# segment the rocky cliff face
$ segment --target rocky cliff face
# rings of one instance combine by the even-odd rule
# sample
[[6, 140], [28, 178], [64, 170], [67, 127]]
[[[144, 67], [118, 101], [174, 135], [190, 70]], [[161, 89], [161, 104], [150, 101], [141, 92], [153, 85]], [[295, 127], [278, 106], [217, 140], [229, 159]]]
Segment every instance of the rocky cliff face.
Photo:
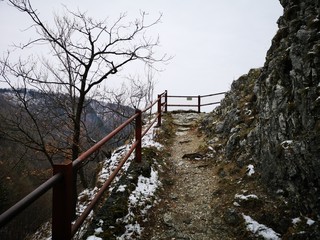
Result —
[[272, 41], [272, 45], [267, 54], [265, 65], [262, 69], [255, 69], [234, 82], [230, 91], [222, 102], [220, 107], [204, 121], [209, 135], [219, 137], [214, 140], [216, 148], [220, 145], [224, 146], [225, 155], [229, 161], [235, 161], [240, 165], [247, 161], [255, 162], [261, 175], [261, 181], [276, 191], [280, 190], [290, 200], [293, 207], [306, 214], [311, 214], [320, 209], [320, 0], [280, 0], [284, 10], [284, 14], [278, 21], [279, 29]]
[[260, 144], [260, 150], [256, 155], [260, 162], [263, 181], [286, 191], [294, 202], [306, 211], [320, 207], [319, 197], [320, 189], [320, 118], [320, 38], [319, 1], [313, 0], [281, 0], [284, 10], [284, 14], [278, 21], [279, 29], [267, 54], [266, 62], [261, 75], [256, 84], [257, 105], [259, 129], [257, 136]]

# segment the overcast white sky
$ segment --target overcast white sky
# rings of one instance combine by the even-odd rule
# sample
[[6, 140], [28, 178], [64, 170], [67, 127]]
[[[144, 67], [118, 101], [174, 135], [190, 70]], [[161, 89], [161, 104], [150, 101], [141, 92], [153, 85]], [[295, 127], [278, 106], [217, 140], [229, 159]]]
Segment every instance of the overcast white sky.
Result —
[[[116, 19], [121, 12], [127, 12], [129, 17], [138, 17], [140, 10], [148, 12], [151, 20], [156, 18], [163, 12], [162, 23], [154, 27], [152, 34], [160, 36], [161, 48], [158, 52], [165, 52], [174, 57], [164, 71], [156, 76], [157, 81], [156, 94], [168, 89], [170, 94], [185, 94], [200, 95], [229, 90], [233, 80], [246, 73], [249, 69], [263, 66], [265, 59], [266, 53], [277, 30], [276, 20], [282, 15], [283, 10], [278, 0], [137, 0], [66, 0], [60, 1], [30, 0], [34, 7], [40, 12], [40, 16], [45, 19], [52, 19], [52, 13], [61, 11], [63, 2], [71, 11], [78, 8], [82, 11], [87, 11], [88, 15], [101, 20], [107, 18]], [[0, 53], [5, 52], [11, 44], [25, 41], [32, 31], [22, 32], [21, 30], [27, 28], [30, 24], [28, 17], [3, 2], [0, 2], [0, 30], [1, 34], [0, 43]]]

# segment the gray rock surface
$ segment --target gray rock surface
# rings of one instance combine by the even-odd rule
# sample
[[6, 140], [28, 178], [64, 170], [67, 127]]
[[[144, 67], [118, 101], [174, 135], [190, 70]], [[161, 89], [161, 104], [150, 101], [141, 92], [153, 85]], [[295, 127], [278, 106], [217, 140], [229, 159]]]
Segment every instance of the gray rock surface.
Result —
[[308, 215], [318, 215], [320, 208], [320, 81], [320, 2], [313, 0], [280, 0], [285, 12], [278, 20], [279, 29], [266, 56], [266, 61], [263, 68], [250, 70], [248, 74], [242, 76], [232, 84], [231, 89], [226, 95], [220, 106], [204, 120], [203, 126], [209, 137], [219, 139], [211, 143], [212, 149], [223, 149], [228, 161], [234, 161], [241, 166], [246, 163], [254, 162], [264, 184], [274, 190], [282, 189], [293, 209]]
[[320, 67], [319, 63], [320, 41], [319, 1], [307, 0], [294, 1], [280, 1], [284, 8], [284, 14], [278, 21], [279, 31], [272, 41], [272, 45], [267, 55], [267, 59], [261, 75], [257, 82], [257, 108], [259, 120], [259, 130], [256, 134], [259, 141], [259, 151], [256, 155], [260, 162], [262, 173], [262, 180], [276, 188], [283, 188], [291, 198], [294, 204], [305, 212], [320, 207], [319, 199], [320, 173], [319, 169], [320, 165], [320, 123], [319, 119], [320, 115], [319, 95], [320, 91]]

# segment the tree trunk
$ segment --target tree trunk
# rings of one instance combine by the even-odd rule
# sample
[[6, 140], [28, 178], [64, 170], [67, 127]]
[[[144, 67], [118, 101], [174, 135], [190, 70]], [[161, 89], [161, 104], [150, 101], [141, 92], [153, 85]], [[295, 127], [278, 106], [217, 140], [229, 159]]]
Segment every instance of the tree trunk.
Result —
[[[80, 153], [80, 145], [81, 125], [81, 117], [85, 99], [85, 95], [84, 91], [81, 91], [80, 94], [78, 102], [76, 106], [76, 112], [74, 120], [74, 130], [73, 134], [72, 151], [72, 161], [76, 160], [78, 157]], [[84, 173], [82, 168], [78, 168], [80, 169], [75, 169], [73, 175], [73, 192], [74, 200], [73, 204], [74, 209], [76, 209], [77, 199], [78, 194], [77, 193], [77, 176], [79, 172], [80, 178], [81, 183], [84, 189], [85, 188], [89, 187], [85, 179]], [[74, 212], [74, 218], [75, 216], [75, 210]]]

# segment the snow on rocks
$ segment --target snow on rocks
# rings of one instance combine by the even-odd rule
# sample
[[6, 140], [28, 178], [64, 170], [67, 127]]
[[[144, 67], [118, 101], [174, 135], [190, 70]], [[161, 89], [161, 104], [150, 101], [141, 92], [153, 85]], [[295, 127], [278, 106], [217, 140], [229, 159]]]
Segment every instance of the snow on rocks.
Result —
[[280, 240], [280, 234], [277, 233], [272, 229], [264, 225], [259, 223], [253, 219], [249, 216], [243, 214], [243, 217], [246, 223], [247, 229], [249, 231], [253, 233], [254, 235], [262, 237], [267, 240]]
[[[128, 144], [123, 146], [122, 146], [115, 150], [110, 159], [104, 161], [101, 172], [99, 173], [97, 182], [99, 182], [102, 184], [105, 182], [116, 168], [124, 155], [130, 149], [130, 145]], [[162, 145], [154, 140], [155, 129], [153, 126], [143, 138], [142, 141], [142, 147], [155, 147], [159, 150], [162, 146]], [[99, 189], [95, 188], [91, 191], [87, 189], [83, 191], [80, 195], [81, 197], [81, 194], [89, 196], [94, 196]], [[124, 165], [122, 169], [122, 172], [126, 172], [134, 157], [132, 154]], [[111, 192], [115, 184], [119, 179], [121, 174], [118, 174], [118, 175], [113, 182], [111, 186], [110, 190]], [[118, 189], [118, 191], [125, 191], [124, 186], [122, 186], [123, 188]], [[78, 212], [81, 213], [81, 211]]]
[[293, 140], [286, 140], [280, 143], [280, 144], [283, 149], [288, 149], [292, 146], [293, 142]]
[[103, 232], [102, 228], [100, 227], [96, 229], [95, 230], [95, 234], [98, 234]]
[[301, 222], [301, 221], [300, 217], [298, 217], [293, 219], [292, 220], [292, 224], [296, 225], [297, 224], [300, 222]]
[[104, 240], [102, 238], [94, 236], [90, 236], [86, 239], [89, 240]]
[[152, 127], [145, 135], [142, 140], [142, 147], [156, 147], [158, 150], [162, 148], [163, 146], [163, 145], [156, 141], [155, 142], [155, 137], [157, 130], [156, 128]]
[[237, 199], [241, 200], [246, 201], [250, 199], [258, 199], [258, 197], [254, 194], [245, 195], [239, 194], [235, 194], [235, 199]]
[[[140, 236], [143, 229], [137, 220], [143, 218], [151, 207], [156, 203], [155, 194], [157, 190], [161, 185], [157, 169], [157, 163], [155, 162], [151, 168], [150, 178], [141, 175], [138, 177], [138, 181], [135, 188], [131, 193], [128, 200], [128, 214], [125, 216], [116, 220], [118, 224], [125, 225], [125, 232], [116, 238], [120, 240], [129, 239], [134, 239]], [[99, 176], [98, 181], [102, 183], [107, 179], [116, 167], [123, 156], [131, 146], [125, 145], [114, 152], [110, 159], [105, 163]], [[155, 138], [156, 130], [153, 126], [142, 139], [142, 148], [155, 147], [156, 149], [160, 149], [164, 146], [154, 140]], [[94, 235], [87, 237], [87, 240], [100, 239], [97, 236], [104, 232], [102, 228], [98, 228], [99, 232], [95, 231]], [[123, 192], [127, 191], [128, 186], [125, 184], [117, 186], [116, 192]], [[133, 154], [124, 166], [124, 172], [127, 171], [129, 166], [133, 158]], [[112, 191], [121, 176], [119, 176], [115, 179], [115, 183], [111, 187], [110, 191]]]
[[[161, 182], [159, 180], [158, 172], [151, 167], [151, 174], [150, 179], [140, 175], [138, 179], [138, 183], [135, 190], [131, 194], [129, 197], [128, 212], [129, 212], [124, 218], [116, 220], [122, 222], [127, 225], [125, 226], [126, 230], [124, 234], [116, 239], [122, 240], [125, 239], [133, 239], [133, 236], [137, 237], [141, 235], [143, 229], [140, 225], [136, 220], [136, 213], [140, 217], [146, 215], [147, 211], [151, 208], [154, 201], [156, 190], [161, 186]], [[139, 206], [139, 212], [134, 211], [136, 208], [136, 206]]]
[[127, 185], [120, 185], [117, 190], [117, 192], [124, 192], [126, 189]]
[[[315, 222], [315, 221], [310, 218], [306, 217], [304, 217], [305, 221], [305, 224], [309, 226], [313, 225]], [[292, 219], [292, 224], [296, 225], [303, 222], [301, 218], [299, 217]]]
[[[119, 163], [126, 152], [130, 149], [130, 145], [124, 145], [115, 150], [110, 159], [106, 159], [103, 163], [102, 169], [98, 175], [97, 180], [97, 184], [100, 188], [103, 184], [109, 177], [116, 168]], [[78, 203], [76, 207], [76, 213], [79, 217], [87, 207], [96, 194], [99, 190], [98, 186], [91, 189], [86, 189], [79, 193], [78, 198]], [[79, 230], [76, 235], [79, 240], [85, 232], [93, 216], [93, 210], [91, 212]], [[134, 157], [132, 154], [123, 166], [121, 172], [126, 172], [128, 168]], [[115, 177], [109, 189], [110, 193], [112, 191], [115, 185], [118, 181], [120, 179], [121, 173]]]
[[256, 208], [262, 206], [262, 201], [257, 195], [253, 194], [244, 195], [242, 194], [235, 194], [234, 199], [233, 206], [238, 207], [243, 207], [247, 209], [254, 208]]
[[307, 222], [306, 221], [307, 225], [309, 225], [310, 226], [314, 224], [315, 222], [315, 221], [309, 218], [306, 218]]
[[247, 167], [247, 176], [251, 176], [255, 173], [254, 166], [251, 164], [250, 163]]
[[140, 175], [138, 179], [138, 183], [136, 188], [132, 193], [129, 198], [130, 202], [130, 206], [131, 205], [139, 204], [140, 205], [148, 199], [148, 198], [153, 197], [158, 186], [161, 185], [159, 181], [158, 172], [151, 168], [151, 174], [150, 178], [147, 178]]

